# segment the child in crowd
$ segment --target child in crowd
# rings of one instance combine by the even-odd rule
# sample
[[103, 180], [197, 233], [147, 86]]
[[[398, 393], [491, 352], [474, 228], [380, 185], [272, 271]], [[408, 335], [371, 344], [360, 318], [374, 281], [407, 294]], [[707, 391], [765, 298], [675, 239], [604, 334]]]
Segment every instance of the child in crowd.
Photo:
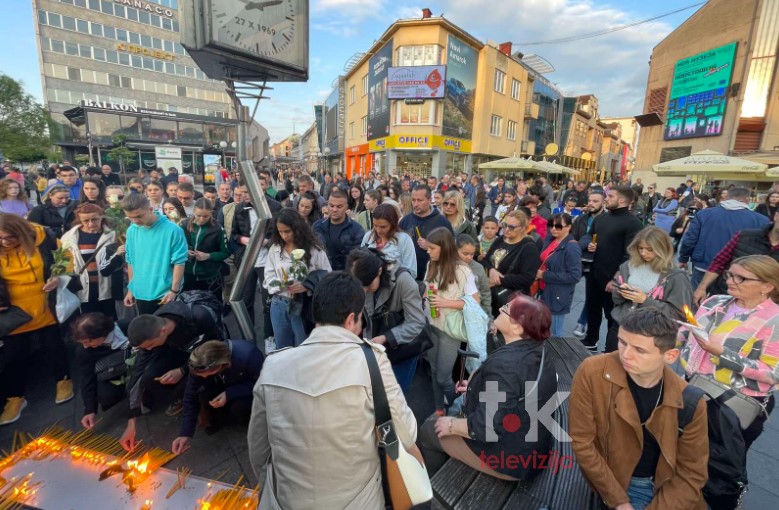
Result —
[[478, 241], [479, 239], [478, 261], [482, 261], [491, 247], [497, 237], [499, 230], [499, 223], [497, 218], [493, 216], [489, 216], [484, 219]]
[[455, 239], [456, 245], [460, 259], [469, 267], [475, 276], [480, 298], [480, 305], [490, 318], [492, 313], [491, 304], [491, 293], [489, 279], [482, 264], [474, 259], [477, 249], [477, 243], [469, 234], [460, 234]]

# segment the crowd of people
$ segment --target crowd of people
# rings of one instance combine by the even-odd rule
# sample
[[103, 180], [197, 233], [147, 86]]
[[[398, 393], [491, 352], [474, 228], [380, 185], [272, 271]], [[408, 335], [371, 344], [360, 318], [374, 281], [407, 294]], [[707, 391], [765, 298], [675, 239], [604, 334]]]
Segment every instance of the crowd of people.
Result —
[[[577, 461], [587, 481], [610, 508], [736, 508], [741, 492], [711, 500], [707, 475], [707, 403], [695, 400], [682, 434], [677, 415], [687, 398], [686, 386], [703, 378], [755, 404], [761, 411], [741, 425], [744, 450], [751, 447], [773, 409], [779, 370], [779, 184], [752, 210], [749, 190], [733, 187], [704, 196], [691, 181], [661, 194], [644, 184], [567, 182], [556, 191], [546, 179], [484, 182], [480, 175], [346, 177], [260, 170], [256, 176], [272, 217], [244, 289], [244, 300], [262, 335], [253, 341], [231, 338], [223, 319], [231, 311], [227, 300], [261, 214], [239, 173], [219, 172], [221, 181], [198, 192], [190, 176], [156, 169], [122, 183], [110, 167], [77, 169], [66, 163], [54, 165], [40, 183], [8, 171], [0, 183], [0, 426], [16, 422], [28, 405], [25, 394], [34, 351], [42, 351], [47, 366], [34, 377], [52, 381], [57, 404], [81, 394], [84, 410], [82, 426], [92, 430], [100, 413], [126, 400], [128, 424], [119, 442], [130, 452], [138, 442], [137, 419], [161, 406], [169, 416], [182, 415], [180, 433], [170, 447], [177, 455], [187, 450], [198, 427], [211, 435], [230, 422], [248, 424], [250, 459], [268, 497], [289, 508], [378, 507], [384, 496], [373, 430], [375, 418], [369, 355], [376, 359], [399, 443], [433, 474], [451, 457], [493, 477], [514, 481], [533, 479], [539, 470], [528, 466], [485, 463], [484, 458], [505, 452], [520, 456], [550, 449], [552, 433], [541, 426], [533, 441], [525, 440], [532, 421], [523, 403], [532, 390], [540, 408], [556, 396], [557, 378], [543, 342], [552, 337], [575, 337], [594, 354], [579, 367], [571, 393], [569, 428]], [[418, 425], [405, 399], [419, 366], [429, 367], [434, 414]], [[577, 284], [584, 279], [585, 304], [573, 330], [566, 327]], [[75, 342], [78, 391], [73, 386], [66, 342]], [[491, 409], [481, 396], [495, 385], [507, 396]]]

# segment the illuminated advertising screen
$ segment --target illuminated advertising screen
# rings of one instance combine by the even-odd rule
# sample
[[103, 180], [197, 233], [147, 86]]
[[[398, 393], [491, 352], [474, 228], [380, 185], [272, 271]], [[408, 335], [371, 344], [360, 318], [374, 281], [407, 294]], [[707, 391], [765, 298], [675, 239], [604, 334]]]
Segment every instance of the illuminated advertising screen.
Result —
[[390, 67], [388, 71], [388, 99], [443, 99], [445, 92], [446, 65], [436, 65], [434, 66], [422, 66]]
[[664, 140], [672, 140], [699, 137], [716, 136], [721, 134], [737, 46], [736, 41], [727, 45], [706, 51], [677, 61], [674, 71], [671, 94], [666, 116]]

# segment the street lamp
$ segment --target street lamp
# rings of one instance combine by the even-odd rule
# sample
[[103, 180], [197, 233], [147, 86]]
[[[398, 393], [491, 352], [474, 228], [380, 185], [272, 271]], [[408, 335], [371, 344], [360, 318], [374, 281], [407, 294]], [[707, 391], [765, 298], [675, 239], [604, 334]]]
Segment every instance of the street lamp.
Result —
[[219, 144], [220, 147], [222, 152], [222, 167], [225, 168], [227, 167], [226, 162], [225, 153], [226, 147], [227, 149], [228, 143], [225, 141], [220, 141]]

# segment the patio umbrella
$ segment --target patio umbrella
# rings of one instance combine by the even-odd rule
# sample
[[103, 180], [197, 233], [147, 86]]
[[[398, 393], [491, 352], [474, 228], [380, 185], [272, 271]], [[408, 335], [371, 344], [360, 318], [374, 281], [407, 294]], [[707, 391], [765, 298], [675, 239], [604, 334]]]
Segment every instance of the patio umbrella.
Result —
[[657, 175], [666, 176], [684, 176], [694, 174], [702, 174], [716, 178], [721, 174], [730, 176], [735, 175], [745, 175], [765, 174], [767, 165], [729, 156], [710, 150], [705, 150], [695, 153], [690, 156], [653, 165], [653, 170]]
[[571, 175], [579, 173], [579, 171], [550, 161], [536, 161], [535, 163], [539, 165], [545, 170], [541, 170], [548, 174], [567, 174]]
[[515, 171], [528, 170], [543, 171], [536, 161], [534, 161], [522, 158], [515, 155], [515, 156], [494, 161], [480, 164], [479, 169], [493, 170], [498, 171]]

